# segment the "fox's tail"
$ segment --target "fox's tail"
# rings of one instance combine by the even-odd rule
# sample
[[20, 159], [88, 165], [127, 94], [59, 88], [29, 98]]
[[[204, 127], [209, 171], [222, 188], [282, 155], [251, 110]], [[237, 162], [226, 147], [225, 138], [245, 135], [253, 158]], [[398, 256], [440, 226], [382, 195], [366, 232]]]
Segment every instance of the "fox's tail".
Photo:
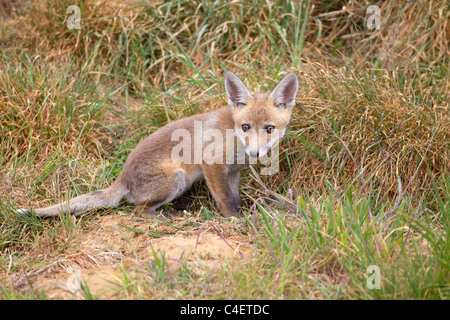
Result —
[[118, 205], [120, 201], [124, 198], [126, 191], [120, 184], [114, 184], [110, 187], [103, 190], [99, 190], [70, 199], [68, 202], [62, 202], [56, 205], [43, 208], [33, 209], [20, 209], [15, 212], [17, 213], [24, 214], [28, 214], [34, 211], [39, 217], [52, 217], [69, 213], [77, 216], [95, 208], [106, 207], [113, 207]]

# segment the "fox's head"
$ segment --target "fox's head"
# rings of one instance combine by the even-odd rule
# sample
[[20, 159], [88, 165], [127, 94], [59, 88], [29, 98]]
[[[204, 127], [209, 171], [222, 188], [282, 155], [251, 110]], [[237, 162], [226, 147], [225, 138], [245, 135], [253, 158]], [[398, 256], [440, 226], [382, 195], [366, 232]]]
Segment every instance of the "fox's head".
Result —
[[253, 158], [265, 156], [270, 149], [284, 136], [287, 126], [290, 120], [292, 109], [295, 104], [295, 99], [298, 87], [298, 79], [295, 73], [291, 73], [284, 77], [271, 93], [250, 93], [244, 83], [233, 73], [227, 72], [225, 78], [225, 85], [228, 97], [228, 102], [231, 108], [233, 117], [235, 124], [235, 133], [245, 147], [245, 152]]

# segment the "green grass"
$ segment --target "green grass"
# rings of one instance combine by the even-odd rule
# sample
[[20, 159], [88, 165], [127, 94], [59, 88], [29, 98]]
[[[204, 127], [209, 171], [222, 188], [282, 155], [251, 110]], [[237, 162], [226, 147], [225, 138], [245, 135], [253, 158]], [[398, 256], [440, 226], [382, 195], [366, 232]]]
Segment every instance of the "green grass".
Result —
[[[93, 265], [114, 268], [114, 278], [107, 296], [100, 294], [88, 279], [80, 284], [80, 297], [84, 299], [118, 298], [136, 299], [448, 299], [450, 290], [449, 261], [450, 196], [449, 55], [448, 23], [450, 11], [446, 2], [408, 2], [401, 5], [394, 1], [381, 2], [382, 29], [373, 31], [364, 28], [365, 11], [369, 1], [353, 1], [344, 13], [341, 6], [328, 1], [184, 1], [157, 2], [75, 1], [82, 9], [82, 30], [68, 30], [64, 22], [66, 1], [30, 1], [19, 8], [0, 0], [0, 122], [0, 299], [59, 299], [64, 295], [36, 283], [75, 262], [87, 273]], [[147, 220], [129, 215], [133, 208], [124, 203], [120, 208], [100, 210], [76, 219], [69, 217], [46, 220], [14, 214], [16, 208], [45, 206], [110, 185], [119, 173], [130, 151], [146, 136], [170, 121], [226, 105], [223, 75], [225, 70], [235, 71], [253, 91], [269, 91], [288, 72], [297, 72], [300, 86], [292, 120], [280, 150], [280, 172], [274, 176], [258, 178], [254, 169], [242, 172], [242, 194], [246, 207], [241, 218], [224, 219], [216, 212], [204, 182], [194, 186], [187, 214]], [[241, 254], [223, 257], [213, 268], [207, 262], [217, 258], [186, 253], [176, 259], [149, 246], [150, 241], [187, 234], [198, 242], [202, 235], [213, 235], [234, 248], [240, 242]], [[101, 249], [92, 249], [85, 243], [112, 221], [115, 238]], [[381, 271], [381, 289], [369, 289], [367, 269], [375, 264]]]

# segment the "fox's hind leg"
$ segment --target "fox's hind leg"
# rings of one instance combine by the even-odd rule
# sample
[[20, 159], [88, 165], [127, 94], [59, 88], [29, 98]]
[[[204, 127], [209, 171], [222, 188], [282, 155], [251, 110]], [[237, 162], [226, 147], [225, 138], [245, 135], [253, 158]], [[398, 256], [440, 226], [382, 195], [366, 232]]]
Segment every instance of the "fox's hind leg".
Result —
[[139, 180], [133, 182], [132, 189], [136, 191], [128, 195], [128, 200], [137, 206], [133, 212], [136, 214], [156, 214], [159, 207], [169, 202], [182, 195], [186, 189], [186, 173], [182, 168], [178, 168], [170, 172], [157, 175], [152, 175], [151, 179], [144, 176], [141, 176]]
[[155, 210], [160, 206], [161, 206], [160, 202], [154, 203], [156, 202], [150, 202], [146, 201], [148, 202], [143, 202], [136, 206], [134, 210], [133, 209], [133, 214], [137, 216], [144, 215], [144, 216], [151, 215], [156, 215], [159, 213]]

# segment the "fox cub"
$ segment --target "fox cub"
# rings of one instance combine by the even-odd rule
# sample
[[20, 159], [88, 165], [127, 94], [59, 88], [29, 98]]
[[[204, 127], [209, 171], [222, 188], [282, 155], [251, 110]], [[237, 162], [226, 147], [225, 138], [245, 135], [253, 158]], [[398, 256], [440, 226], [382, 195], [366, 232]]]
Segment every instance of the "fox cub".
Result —
[[[291, 116], [298, 87], [298, 77], [292, 73], [283, 78], [271, 93], [251, 93], [240, 79], [233, 73], [227, 72], [225, 76], [225, 85], [229, 105], [214, 111], [174, 121], [159, 129], [138, 144], [130, 154], [121, 172], [116, 180], [109, 188], [95, 191], [49, 207], [34, 209], [37, 215], [44, 217], [58, 216], [63, 213], [79, 215], [95, 208], [117, 206], [123, 198], [138, 206], [135, 210], [153, 212], [162, 205], [179, 197], [196, 182], [204, 178], [220, 212], [225, 217], [234, 216], [238, 214], [242, 204], [239, 192], [239, 172], [248, 165], [249, 160], [263, 157], [284, 135]], [[30, 213], [32, 209], [21, 209], [16, 212], [24, 214]], [[238, 151], [242, 149], [243, 161]], [[205, 137], [209, 131], [211, 138]], [[184, 143], [180, 149], [180, 139]]]

